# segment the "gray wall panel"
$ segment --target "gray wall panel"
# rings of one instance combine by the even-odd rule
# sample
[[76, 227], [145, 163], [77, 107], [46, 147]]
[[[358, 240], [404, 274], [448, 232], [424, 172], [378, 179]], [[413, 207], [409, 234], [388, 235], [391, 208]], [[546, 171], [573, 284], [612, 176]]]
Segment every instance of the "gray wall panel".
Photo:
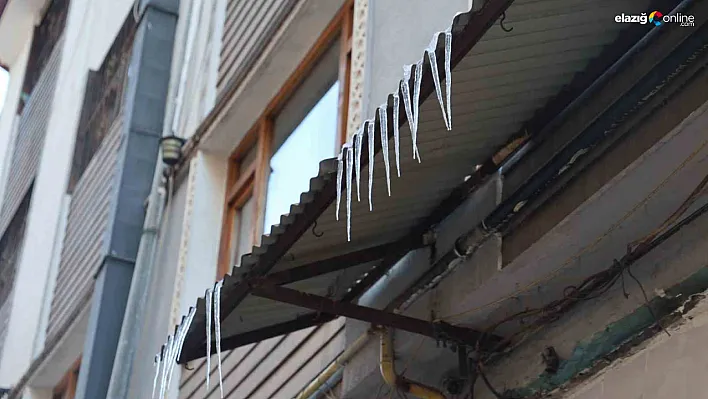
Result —
[[4, 233], [31, 185], [37, 173], [42, 152], [47, 126], [51, 111], [63, 46], [63, 36], [56, 45], [40, 76], [20, 117], [17, 136], [12, 154], [6, 188], [0, 213], [0, 233]]
[[296, 0], [229, 0], [226, 14], [217, 86], [219, 94], [233, 81], [240, 81], [261, 53], [274, 33], [280, 26], [296, 2]]
[[114, 199], [114, 188], [116, 184], [117, 156], [121, 145], [123, 117], [119, 116], [113, 124], [110, 131], [76, 186], [70, 206], [64, 242], [51, 309], [47, 334], [49, 340], [68, 320], [67, 318], [84, 295], [93, 289], [93, 276], [105, 255], [106, 242], [111, 206]]

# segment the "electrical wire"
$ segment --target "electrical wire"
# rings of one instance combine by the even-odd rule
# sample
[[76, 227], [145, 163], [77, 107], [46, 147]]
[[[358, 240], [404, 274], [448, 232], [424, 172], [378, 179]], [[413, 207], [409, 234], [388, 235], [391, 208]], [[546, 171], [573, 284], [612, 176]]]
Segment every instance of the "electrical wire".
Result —
[[481, 361], [477, 363], [477, 372], [488, 389], [497, 399], [504, 399], [504, 398], [493, 386], [488, 379], [486, 375], [483, 370], [483, 366]]
[[419, 339], [419, 341], [410, 359], [407, 361], [400, 374], [400, 377], [403, 377], [407, 371], [410, 366], [414, 361], [417, 357], [423, 344], [426, 337], [421, 335]]
[[708, 203], [677, 223], [678, 220], [700, 196], [708, 184], [707, 174], [676, 210], [656, 229], [628, 246], [626, 254], [619, 260], [615, 259], [609, 268], [596, 273], [586, 278], [577, 286], [568, 286], [563, 291], [563, 298], [551, 302], [540, 308], [528, 309], [515, 313], [500, 320], [485, 330], [477, 343], [477, 353], [481, 353], [480, 346], [485, 337], [493, 333], [497, 328], [506, 323], [530, 316], [538, 316], [534, 322], [501, 341], [487, 354], [487, 359], [479, 358], [477, 370], [488, 389], [498, 398], [503, 398], [493, 387], [482, 370], [485, 359], [488, 363], [491, 358], [515, 339], [518, 335], [525, 334], [522, 341], [529, 336], [528, 331], [535, 327], [534, 334], [549, 323], [556, 320], [579, 302], [597, 298], [606, 292], [621, 279], [626, 298], [627, 296], [624, 285], [624, 271], [637, 283], [643, 296], [645, 306], [658, 326], [669, 336], [671, 335], [661, 323], [651, 306], [648, 296], [641, 282], [631, 271], [631, 265], [678, 231], [682, 227], [693, 221], [699, 216], [708, 211]]
[[700, 152], [708, 146], [708, 140], [705, 140], [664, 179], [643, 199], [639, 202], [601, 235], [596, 238], [592, 243], [584, 247], [576, 253], [568, 258], [558, 267], [540, 278], [530, 282], [511, 293], [501, 298], [463, 311], [445, 316], [435, 321], [450, 321], [474, 314], [493, 306], [500, 304], [521, 294], [529, 291], [545, 282], [548, 282], [566, 268], [577, 261], [582, 256], [594, 249], [601, 242], [608, 237], [658, 193], [661, 189], [693, 160]]

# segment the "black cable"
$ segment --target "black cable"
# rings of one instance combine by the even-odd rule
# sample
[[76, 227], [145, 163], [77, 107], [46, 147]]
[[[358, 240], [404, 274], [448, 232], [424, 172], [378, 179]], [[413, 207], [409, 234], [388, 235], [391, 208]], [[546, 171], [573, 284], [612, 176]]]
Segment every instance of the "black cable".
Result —
[[375, 396], [375, 399], [380, 399], [380, 397], [381, 391], [385, 383], [386, 382], [382, 382], [379, 386], [379, 387]]
[[[619, 261], [615, 260], [612, 267], [587, 277], [578, 287], [572, 286], [566, 287], [563, 298], [552, 302], [540, 308], [523, 310], [501, 320], [483, 332], [482, 337], [492, 333], [501, 325], [519, 318], [541, 314], [535, 322], [526, 327], [524, 331], [535, 325], [542, 325], [554, 320], [571, 307], [581, 301], [585, 301], [597, 298], [603, 295], [615, 285], [617, 281], [624, 278], [624, 270], [638, 284], [645, 301], [645, 305], [657, 324], [670, 337], [668, 330], [660, 324], [658, 317], [652, 310], [647, 293], [640, 281], [632, 272], [630, 266], [684, 227], [708, 211], [708, 204], [706, 204], [688, 216], [663, 233], [654, 237], [651, 241], [645, 242], [628, 251]], [[481, 360], [477, 365], [477, 372], [489, 390], [498, 399], [505, 399], [493, 387], [482, 370], [483, 363]], [[513, 334], [511, 339], [518, 334]], [[476, 349], [479, 351], [479, 344]]]
[[474, 390], [479, 374], [479, 373], [475, 371], [475, 372], [471, 374], [470, 378], [469, 389], [469, 393], [467, 397], [469, 399], [474, 399], [475, 393], [474, 395]]
[[667, 336], [671, 337], [671, 335], [667, 329], [662, 325], [654, 312], [651, 307], [648, 297], [644, 288], [642, 284], [638, 278], [632, 273], [631, 269], [628, 264], [627, 271], [630, 277], [636, 282], [640, 289], [643, 295], [645, 302], [645, 306], [654, 320], [654, 321], [667, 335]]
[[485, 374], [482, 369], [483, 367], [481, 363], [481, 362], [477, 364], [477, 371], [479, 375], [480, 376], [481, 376], [484, 383], [491, 393], [498, 399], [504, 399], [504, 398], [492, 385]]

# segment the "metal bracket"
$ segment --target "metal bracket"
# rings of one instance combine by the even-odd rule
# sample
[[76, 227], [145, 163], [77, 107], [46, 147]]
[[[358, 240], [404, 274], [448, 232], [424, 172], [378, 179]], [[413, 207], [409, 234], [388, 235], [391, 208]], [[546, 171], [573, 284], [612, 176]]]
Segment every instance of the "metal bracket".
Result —
[[305, 293], [285, 287], [268, 284], [252, 286], [252, 295], [294, 305], [327, 314], [347, 317], [371, 323], [378, 326], [383, 326], [402, 330], [430, 337], [437, 340], [455, 343], [459, 345], [476, 346], [479, 340], [484, 340], [479, 346], [486, 349], [494, 348], [502, 339], [497, 336], [488, 336], [478, 331], [441, 322], [432, 322], [345, 302], [337, 301], [321, 296]]

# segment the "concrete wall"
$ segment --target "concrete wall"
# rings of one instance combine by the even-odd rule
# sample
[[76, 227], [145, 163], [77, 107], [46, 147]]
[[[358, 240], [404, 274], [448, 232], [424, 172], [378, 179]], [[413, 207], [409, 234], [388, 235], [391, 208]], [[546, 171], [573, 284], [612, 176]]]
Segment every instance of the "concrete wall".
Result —
[[671, 336], [660, 334], [644, 344], [628, 357], [615, 361], [604, 370], [590, 379], [556, 395], [569, 399], [633, 398], [652, 399], [693, 399], [706, 397], [706, 383], [705, 378], [708, 367], [708, 349], [705, 344], [705, 338], [708, 334], [708, 302], [704, 299], [697, 307], [685, 313], [679, 326], [669, 329]]
[[[48, 151], [43, 151], [38, 174], [35, 181], [33, 198], [30, 206], [25, 243], [18, 267], [14, 294], [22, 296], [13, 301], [9, 331], [6, 343], [11, 350], [6, 350], [0, 360], [0, 386], [14, 385], [24, 373], [33, 359], [33, 343], [40, 324], [41, 309], [44, 302], [43, 291], [36, 287], [45, 287], [52, 259], [54, 244], [58, 237], [57, 230], [71, 165], [75, 135], [82, 102], [88, 69], [97, 67], [112, 43], [114, 38], [133, 3], [129, 0], [109, 1], [73, 0], [71, 4], [65, 30], [64, 50], [54, 100], [48, 107], [52, 107], [44, 147]], [[13, 97], [9, 96], [7, 109], [12, 109]]]
[[388, 94], [396, 91], [400, 80], [403, 76], [403, 65], [414, 64], [423, 57], [425, 48], [429, 45], [435, 33], [449, 28], [456, 13], [469, 11], [470, 4], [468, 0], [431, 1], [427, 0], [389, 0], [383, 1], [369, 0], [367, 39], [367, 65], [365, 73], [365, 87], [363, 99], [364, 117], [371, 118], [379, 105], [386, 101]]

